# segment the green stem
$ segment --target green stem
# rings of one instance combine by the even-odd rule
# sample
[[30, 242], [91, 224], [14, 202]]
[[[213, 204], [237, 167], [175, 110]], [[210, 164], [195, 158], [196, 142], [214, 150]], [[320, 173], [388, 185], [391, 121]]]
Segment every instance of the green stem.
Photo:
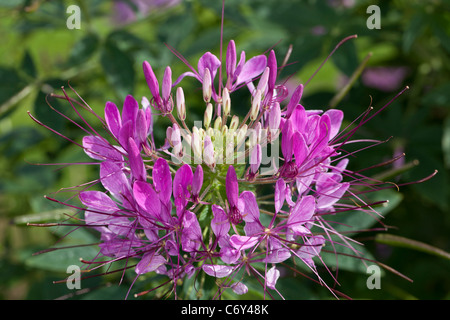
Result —
[[350, 90], [363, 71], [372, 55], [372, 53], [369, 53], [354, 72], [350, 78], [347, 84], [331, 99], [330, 103], [330, 107], [333, 108], [337, 106], [337, 105], [344, 97]]
[[450, 253], [443, 250], [427, 244], [414, 240], [394, 235], [388, 234], [377, 234], [375, 238], [376, 242], [394, 246], [403, 247], [421, 251], [430, 254], [438, 256], [445, 259], [450, 260]]

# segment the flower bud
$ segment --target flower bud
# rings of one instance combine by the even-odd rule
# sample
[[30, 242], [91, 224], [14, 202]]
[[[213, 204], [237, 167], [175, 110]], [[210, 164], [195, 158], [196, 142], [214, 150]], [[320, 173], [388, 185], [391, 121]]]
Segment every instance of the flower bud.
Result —
[[178, 86], [176, 94], [177, 102], [177, 110], [178, 118], [182, 121], [184, 121], [186, 118], [186, 110], [184, 93], [182, 88]]
[[214, 124], [214, 129], [218, 131], [220, 131], [222, 127], [222, 116], [221, 118], [220, 116], [216, 118]]
[[204, 74], [202, 87], [203, 91], [203, 97], [205, 102], [210, 102], [212, 94], [212, 83], [211, 76], [210, 72], [208, 68], [205, 68]]
[[250, 163], [250, 169], [253, 174], [255, 175], [259, 168], [261, 163], [262, 153], [261, 145], [259, 144], [257, 144], [253, 149], [251, 154]]
[[162, 98], [164, 103], [168, 103], [166, 102], [170, 100], [169, 99], [170, 95], [172, 86], [172, 75], [171, 68], [168, 66], [167, 66], [164, 73], [163, 78], [162, 86], [161, 90]]
[[266, 67], [259, 81], [257, 88], [257, 90], [259, 90], [263, 93], [264, 93], [267, 87], [269, 75], [270, 73], [270, 68], [268, 67]]
[[257, 90], [252, 102], [251, 110], [250, 115], [250, 119], [253, 121], [257, 119], [260, 110], [261, 102], [261, 91], [259, 90]]
[[222, 97], [223, 112], [224, 116], [226, 116], [230, 115], [231, 107], [231, 101], [229, 91], [226, 87], [225, 89], [224, 87]]
[[235, 115], [233, 115], [233, 116], [230, 123], [229, 129], [230, 131], [234, 131], [237, 130], [237, 129], [239, 125], [239, 117]]
[[204, 117], [204, 124], [205, 128], [209, 128], [211, 123], [213, 110], [213, 107], [211, 103], [208, 103], [205, 110]]
[[203, 159], [204, 161], [209, 167], [213, 169], [215, 166], [214, 149], [213, 144], [211, 140], [210, 136], [206, 135], [204, 141], [204, 154]]
[[146, 61], [144, 61], [143, 64], [143, 69], [145, 78], [151, 93], [158, 109], [161, 109], [162, 105], [161, 96], [160, 98], [159, 89], [159, 84], [157, 79], [152, 69], [150, 64]]
[[237, 133], [236, 137], [238, 147], [242, 142], [244, 142], [247, 132], [248, 127], [247, 124], [244, 124], [241, 128], [237, 130]]
[[194, 163], [201, 163], [202, 149], [202, 140], [201, 140], [199, 135], [198, 130], [193, 130], [192, 135], [191, 144], [192, 150], [194, 154]]

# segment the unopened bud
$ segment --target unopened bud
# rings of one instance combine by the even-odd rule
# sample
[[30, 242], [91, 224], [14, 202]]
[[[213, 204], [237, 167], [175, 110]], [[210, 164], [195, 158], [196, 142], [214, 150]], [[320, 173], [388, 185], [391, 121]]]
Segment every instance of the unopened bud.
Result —
[[206, 135], [204, 141], [204, 154], [203, 159], [206, 164], [211, 168], [213, 169], [215, 167], [214, 150], [213, 144], [211, 140], [210, 136]]
[[258, 116], [260, 110], [261, 102], [261, 91], [259, 90], [257, 90], [252, 102], [250, 117], [250, 118], [253, 122]]
[[211, 76], [210, 72], [208, 68], [205, 68], [204, 74], [202, 87], [203, 89], [203, 97], [205, 102], [209, 103], [211, 98], [212, 92], [212, 83]]
[[163, 102], [166, 103], [169, 99], [171, 91], [172, 85], [172, 75], [171, 68], [168, 66], [167, 66], [164, 73], [163, 78], [162, 86], [161, 91]]
[[238, 128], [239, 124], [239, 117], [236, 115], [234, 115], [231, 120], [230, 125], [229, 127], [230, 131], [234, 131]]
[[262, 154], [261, 144], [257, 144], [253, 149], [251, 154], [250, 163], [250, 168], [252, 173], [255, 174], [260, 166], [261, 162]]
[[217, 130], [221, 130], [222, 124], [222, 116], [221, 118], [220, 116], [216, 118], [214, 124], [214, 129]]
[[199, 136], [198, 131], [199, 130], [194, 131], [194, 129], [192, 135], [191, 144], [192, 150], [194, 154], [194, 162], [197, 163], [201, 163], [202, 149], [202, 141]]
[[231, 107], [231, 101], [229, 92], [230, 91], [226, 88], [223, 89], [222, 100], [223, 110], [224, 116], [226, 116], [230, 115]]
[[237, 132], [236, 138], [238, 147], [244, 141], [246, 136], [248, 127], [247, 124], [244, 124]]
[[226, 136], [228, 133], [228, 126], [226, 125], [224, 125], [221, 130], [223, 136]]
[[257, 90], [259, 90], [263, 93], [264, 93], [267, 87], [269, 75], [270, 73], [270, 68], [268, 67], [266, 67], [259, 81], [257, 88]]
[[184, 121], [186, 118], [186, 110], [184, 93], [182, 88], [180, 87], [177, 88], [176, 97], [177, 101], [176, 103], [177, 107], [177, 111], [178, 117], [181, 121]]
[[213, 107], [211, 103], [208, 103], [205, 110], [204, 115], [204, 124], [205, 128], [209, 128], [212, 119]]

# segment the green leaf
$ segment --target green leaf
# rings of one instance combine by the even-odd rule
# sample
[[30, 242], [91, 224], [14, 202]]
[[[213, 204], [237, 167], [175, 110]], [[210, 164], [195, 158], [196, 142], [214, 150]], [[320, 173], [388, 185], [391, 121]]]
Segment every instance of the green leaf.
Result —
[[33, 58], [28, 50], [26, 50], [24, 55], [22, 59], [21, 68], [25, 73], [27, 75], [32, 78], [36, 78], [37, 74], [37, 72], [35, 64], [33, 60]]
[[118, 97], [123, 100], [129, 94], [133, 94], [135, 83], [135, 73], [133, 61], [127, 53], [118, 48], [114, 42], [107, 40], [101, 51], [100, 61], [108, 82], [115, 90]]
[[17, 102], [21, 96], [27, 95], [30, 92], [23, 92], [24, 88], [28, 88], [25, 80], [20, 76], [18, 71], [12, 68], [4, 67], [0, 67], [0, 118], [4, 117], [10, 112]]
[[[358, 57], [357, 50], [356, 52], [356, 47], [353, 41], [348, 41], [339, 47], [339, 49], [335, 52], [331, 58], [334, 63], [343, 73], [349, 77], [353, 76], [352, 75], [358, 67], [360, 63]], [[334, 43], [328, 52], [330, 52], [334, 49], [335, 45]]]
[[99, 46], [99, 39], [97, 35], [93, 33], [90, 33], [84, 37], [76, 43], [74, 45], [70, 54], [69, 58], [67, 62], [68, 66], [72, 67], [80, 64], [85, 62], [94, 55], [97, 50]]
[[61, 133], [65, 125], [63, 118], [54, 111], [51, 107], [55, 109], [61, 109], [61, 102], [57, 99], [53, 99], [48, 97], [49, 94], [56, 91], [56, 88], [61, 88], [66, 82], [62, 80], [56, 79], [50, 79], [45, 81], [45, 85], [42, 86], [41, 89], [36, 96], [34, 103], [34, 115], [35, 117], [55, 130]]
[[66, 226], [59, 226], [52, 229], [53, 232], [61, 237], [61, 241], [57, 243], [54, 247], [46, 249], [37, 253], [35, 252], [31, 255], [26, 256], [24, 259], [26, 265], [30, 267], [51, 271], [60, 272], [66, 272], [68, 267], [71, 265], [77, 265], [82, 267], [82, 263], [80, 262], [80, 258], [87, 260], [92, 259], [98, 255], [98, 248], [95, 244], [99, 240], [85, 228], [78, 228]]
[[406, 30], [403, 35], [403, 42], [402, 47], [404, 52], [409, 53], [410, 50], [412, 46], [415, 41], [423, 32], [427, 24], [423, 22], [425, 21], [424, 16], [422, 12], [419, 12], [415, 14], [409, 19], [410, 22], [408, 26], [404, 29]]
[[94, 258], [98, 254], [98, 250], [94, 247], [85, 247], [81, 246], [77, 247], [69, 247], [65, 248], [60, 245], [59, 248], [61, 249], [55, 249], [54, 251], [46, 252], [36, 255], [31, 256], [25, 260], [25, 264], [29, 267], [36, 268], [49, 271], [60, 272], [67, 272], [67, 268], [71, 265], [76, 265], [82, 268], [82, 263], [80, 262], [80, 258], [88, 260]]
[[373, 255], [364, 247], [359, 245], [351, 244], [352, 248], [342, 245], [335, 245], [335, 250], [328, 244], [321, 252], [321, 258], [323, 263], [329, 268], [340, 270], [344, 270], [352, 272], [367, 273], [367, 266], [368, 266], [376, 263], [369, 260], [374, 260]]

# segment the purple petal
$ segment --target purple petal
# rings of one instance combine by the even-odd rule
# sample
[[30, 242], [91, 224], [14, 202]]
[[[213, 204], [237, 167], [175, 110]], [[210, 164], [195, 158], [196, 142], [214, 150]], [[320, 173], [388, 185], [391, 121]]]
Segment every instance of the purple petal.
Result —
[[145, 145], [148, 135], [148, 130], [147, 117], [144, 110], [140, 109], [137, 114], [135, 128], [137, 141], [139, 145]]
[[246, 83], [250, 81], [254, 78], [261, 74], [263, 72], [267, 65], [267, 57], [263, 55], [259, 55], [251, 58], [244, 64], [236, 80], [236, 85], [238, 85], [242, 83]]
[[303, 93], [303, 86], [301, 83], [295, 90], [286, 108], [287, 108], [287, 110], [286, 117], [289, 118], [296, 107], [299, 103]]
[[196, 215], [190, 211], [185, 211], [183, 221], [183, 229], [181, 235], [181, 239], [182, 247], [184, 251], [189, 252], [197, 251], [202, 242], [202, 231], [198, 222]]
[[297, 252], [298, 257], [302, 259], [310, 259], [315, 256], [319, 255], [322, 248], [325, 243], [325, 239], [323, 236], [319, 235], [320, 236], [316, 236], [308, 238], [305, 242], [305, 243]]
[[109, 191], [116, 199], [121, 199], [121, 195], [125, 194], [125, 190], [129, 190], [130, 186], [129, 182], [125, 174], [122, 169], [122, 167], [115, 163], [111, 161], [105, 161], [100, 164], [100, 178], [101, 182], [105, 189]]
[[122, 113], [122, 123], [125, 123], [130, 120], [133, 126], [134, 127], [136, 120], [137, 114], [139, 109], [139, 105], [135, 98], [131, 95], [127, 95], [124, 101]]
[[194, 173], [193, 179], [192, 182], [192, 195], [197, 196], [198, 196], [201, 190], [203, 183], [203, 170], [201, 165], [198, 165]]
[[234, 268], [235, 267], [223, 265], [213, 265], [203, 264], [202, 269], [205, 273], [209, 275], [217, 278], [221, 278], [225, 277], [229, 275], [233, 272]]
[[275, 266], [274, 265], [266, 274], [266, 283], [267, 287], [271, 289], [275, 289], [275, 286], [278, 279], [280, 275], [280, 271], [275, 268]]
[[121, 128], [119, 132], [119, 137], [118, 137], [120, 145], [122, 146], [122, 148], [129, 152], [128, 147], [128, 140], [131, 138], [135, 139], [134, 138], [134, 130], [135, 128], [133, 123], [131, 120], [127, 120], [129, 121], [123, 123]]
[[149, 214], [154, 217], [158, 217], [161, 211], [161, 204], [158, 199], [158, 195], [150, 184], [146, 182], [142, 181], [136, 181], [133, 185], [133, 194], [136, 201], [139, 206]]
[[121, 126], [122, 126], [122, 122], [121, 117], [119, 110], [115, 104], [111, 102], [107, 102], [105, 106], [105, 119], [108, 127], [111, 132], [116, 139], [118, 139]]
[[252, 236], [244, 236], [236, 235], [236, 234], [231, 236], [230, 241], [231, 244], [235, 249], [240, 250], [245, 250], [253, 247], [259, 243], [260, 241], [260, 237]]
[[331, 206], [341, 199], [344, 194], [348, 189], [350, 185], [350, 184], [346, 182], [346, 183], [337, 184], [333, 187], [327, 190], [322, 191], [322, 195], [318, 197], [317, 202], [317, 206], [319, 209], [323, 209]]
[[259, 222], [260, 217], [260, 213], [257, 201], [256, 202], [256, 197], [254, 193], [250, 191], [243, 191], [240, 196], [239, 198], [243, 201], [244, 205], [244, 209], [242, 210], [244, 221], [249, 222]]
[[290, 258], [291, 256], [290, 250], [288, 249], [283, 248], [281, 249], [277, 249], [270, 252], [266, 257], [265, 262], [270, 263], [280, 263]]
[[136, 266], [135, 271], [138, 275], [154, 271], [162, 265], [166, 263], [166, 261], [164, 257], [154, 252], [150, 252], [145, 254]]
[[333, 187], [337, 184], [342, 181], [342, 175], [338, 173], [328, 172], [324, 172], [320, 174], [316, 180], [316, 185], [315, 183], [317, 193], [322, 193], [323, 191]]
[[309, 150], [306, 144], [306, 142], [302, 134], [301, 134], [297, 131], [296, 131], [293, 136], [293, 151], [295, 158], [295, 162], [298, 167], [302, 166], [301, 165], [305, 160], [308, 156], [309, 152]]
[[301, 132], [299, 133], [304, 133], [306, 129], [306, 125], [308, 121], [307, 113], [306, 113], [305, 109], [302, 105], [298, 104], [297, 104], [290, 118], [292, 121], [293, 126], [294, 130]]
[[277, 73], [278, 73], [276, 56], [274, 50], [271, 50], [269, 54], [267, 66], [270, 68], [270, 72], [268, 81], [268, 85], [269, 91], [273, 90], [275, 87], [276, 82], [277, 78]]
[[345, 158], [340, 161], [339, 162], [338, 164], [334, 166], [333, 171], [336, 172], [341, 173], [346, 170], [346, 168], [349, 162], [349, 159], [347, 158]]
[[281, 111], [280, 104], [278, 103], [274, 103], [274, 104], [269, 111], [268, 122], [269, 129], [276, 130], [277, 130], [280, 128], [281, 118]]
[[[235, 41], [231, 40], [228, 45], [227, 49], [226, 58], [226, 67], [227, 79], [229, 86], [234, 80], [234, 75], [236, 68], [236, 63], [237, 59], [236, 54], [236, 50]], [[228, 86], [227, 86], [230, 90], [232, 88]]]
[[179, 168], [175, 174], [173, 182], [173, 193], [175, 200], [175, 205], [184, 207], [187, 203], [190, 198], [190, 187], [192, 184], [193, 177], [193, 173], [191, 168], [189, 164], [185, 164]]
[[331, 110], [327, 110], [324, 114], [328, 115], [330, 119], [330, 125], [331, 123], [330, 132], [330, 139], [334, 138], [336, 136], [340, 129], [343, 119], [344, 115], [342, 111], [341, 110], [333, 109], [329, 109]]
[[239, 282], [232, 284], [231, 287], [234, 293], [239, 294], [237, 295], [242, 295], [247, 293], [248, 291], [248, 287], [244, 284], [240, 282]]
[[198, 81], [202, 82], [203, 80], [197, 73], [191, 72], [186, 72], [182, 74], [181, 74], [173, 84], [172, 86], [174, 86], [181, 82], [184, 78], [185, 77], [187, 76], [196, 78]]
[[237, 177], [234, 167], [230, 165], [227, 172], [226, 179], [226, 192], [228, 200], [230, 206], [238, 206], [239, 188]]
[[152, 173], [153, 183], [155, 190], [159, 195], [159, 197], [163, 203], [169, 203], [171, 198], [172, 190], [172, 179], [169, 166], [166, 160], [160, 157], [154, 164]]
[[219, 59], [216, 56], [209, 52], [207, 52], [199, 59], [198, 64], [198, 71], [201, 78], [203, 79], [206, 67], [210, 71], [211, 75], [211, 79], [214, 79], [218, 68], [219, 68], [221, 64]]
[[312, 159], [321, 153], [328, 144], [330, 135], [331, 124], [330, 119], [328, 115], [323, 115], [320, 119], [318, 125], [318, 131], [319, 129], [318, 135], [315, 142], [312, 144], [310, 149], [311, 151], [311, 159]]
[[135, 139], [129, 138], [128, 145], [128, 158], [131, 171], [132, 174], [136, 180], [139, 180], [146, 181], [146, 172], [143, 160], [140, 153], [139, 149], [136, 144], [134, 140]]
[[134, 255], [135, 251], [132, 247], [137, 247], [143, 245], [138, 241], [134, 241], [124, 239], [120, 239], [115, 236], [113, 240], [107, 241], [99, 244], [100, 250], [101, 253], [106, 256], [115, 257], [119, 258], [122, 257]]
[[216, 205], [212, 205], [213, 218], [211, 221], [211, 227], [213, 232], [216, 236], [217, 238], [221, 238], [228, 234], [228, 232], [230, 229], [230, 224], [228, 220], [228, 218], [225, 212], [221, 207]]
[[293, 142], [292, 140], [293, 130], [292, 126], [291, 121], [289, 118], [285, 123], [282, 130], [282, 136], [281, 147], [282, 153], [286, 162], [289, 162], [292, 158], [292, 152], [293, 154], [292, 146]]
[[223, 262], [227, 264], [235, 264], [240, 257], [241, 256], [241, 252], [240, 251], [228, 246], [223, 246], [220, 251], [220, 257]]
[[316, 207], [315, 202], [315, 198], [310, 195], [301, 198], [292, 209], [287, 222], [288, 226], [294, 233], [301, 234], [305, 232], [304, 224], [310, 221], [315, 212]]
[[258, 144], [253, 148], [251, 155], [250, 162], [250, 166], [252, 173], [256, 173], [258, 170], [261, 164], [262, 152], [261, 146], [262, 145]]
[[109, 214], [116, 213], [119, 209], [114, 201], [107, 195], [103, 192], [97, 191], [84, 191], [79, 194], [79, 198], [83, 205], [85, 205], [89, 210], [94, 211], [101, 213], [107, 213]]
[[134, 232], [133, 228], [134, 221], [129, 219], [129, 218], [122, 216], [115, 216], [109, 221], [108, 225], [108, 229], [116, 235], [125, 236], [125, 237], [130, 235], [130, 233]]
[[286, 195], [286, 185], [283, 179], [278, 179], [275, 185], [275, 192], [274, 196], [275, 206], [275, 212], [278, 213], [281, 209], [284, 204]]
[[119, 161], [119, 162], [123, 161], [122, 155], [118, 150], [103, 139], [96, 136], [85, 136], [82, 140], [84, 151], [90, 158], [97, 160], [106, 160]]

